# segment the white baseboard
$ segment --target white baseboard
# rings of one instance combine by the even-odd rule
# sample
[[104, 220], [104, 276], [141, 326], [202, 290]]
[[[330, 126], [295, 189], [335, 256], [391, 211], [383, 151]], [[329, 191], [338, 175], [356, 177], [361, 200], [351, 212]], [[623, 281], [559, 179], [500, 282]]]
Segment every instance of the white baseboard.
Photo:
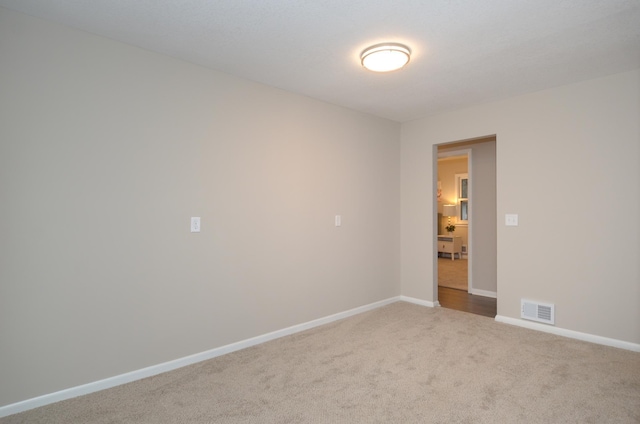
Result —
[[633, 343], [615, 339], [580, 332], [543, 324], [532, 322], [525, 320], [496, 315], [495, 321], [525, 328], [544, 332], [589, 342], [607, 346], [614, 347], [637, 352], [640, 352], [640, 344]]
[[[423, 306], [432, 307], [440, 306], [438, 301], [433, 302], [406, 296], [397, 296], [293, 326], [199, 353], [127, 373], [48, 394], [0, 407], [0, 418], [49, 404], [110, 388], [166, 372], [273, 340], [346, 318], [384, 306], [399, 301], [403, 301]], [[640, 352], [640, 344], [637, 344], [545, 325], [497, 315], [495, 321], [586, 341], [633, 351]]]
[[478, 289], [471, 289], [469, 292], [470, 294], [493, 298], [497, 298], [497, 292], [489, 291]]
[[51, 393], [0, 407], [0, 418], [22, 412], [42, 406], [99, 391], [145, 378], [166, 372], [243, 349], [316, 327], [381, 307], [401, 300], [401, 295], [380, 301], [286, 328], [210, 350], [134, 371], [97, 381]]
[[439, 307], [440, 305], [438, 301], [433, 302], [415, 298], [406, 296], [401, 296], [400, 295], [399, 300], [423, 306], [432, 307]]

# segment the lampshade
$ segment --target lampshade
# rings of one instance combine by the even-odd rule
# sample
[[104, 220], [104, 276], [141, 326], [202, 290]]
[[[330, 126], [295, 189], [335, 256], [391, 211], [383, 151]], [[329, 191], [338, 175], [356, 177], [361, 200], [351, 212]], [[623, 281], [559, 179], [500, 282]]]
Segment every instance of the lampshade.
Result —
[[387, 72], [399, 69], [408, 63], [410, 59], [410, 52], [409, 48], [401, 44], [395, 43], [382, 43], [370, 47], [364, 50], [361, 55], [361, 62], [364, 67], [372, 71], [379, 72]]
[[455, 205], [443, 205], [443, 216], [448, 217], [453, 217], [457, 216], [457, 206]]

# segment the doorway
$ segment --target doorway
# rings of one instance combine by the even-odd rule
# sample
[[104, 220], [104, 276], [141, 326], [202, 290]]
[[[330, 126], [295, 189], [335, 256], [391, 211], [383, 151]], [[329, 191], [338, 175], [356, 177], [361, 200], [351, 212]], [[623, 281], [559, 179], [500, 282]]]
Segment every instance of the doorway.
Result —
[[468, 268], [470, 252], [468, 248], [470, 235], [469, 226], [469, 201], [471, 200], [470, 183], [468, 175], [470, 159], [472, 153], [471, 149], [439, 151], [437, 170], [438, 179], [437, 200], [438, 207], [437, 228], [438, 286], [469, 292], [472, 283]]
[[496, 176], [496, 136], [490, 136], [471, 140], [435, 145], [434, 164], [437, 174], [435, 228], [437, 252], [435, 263], [437, 282], [436, 286], [438, 303], [442, 306], [493, 317], [497, 314], [497, 221]]

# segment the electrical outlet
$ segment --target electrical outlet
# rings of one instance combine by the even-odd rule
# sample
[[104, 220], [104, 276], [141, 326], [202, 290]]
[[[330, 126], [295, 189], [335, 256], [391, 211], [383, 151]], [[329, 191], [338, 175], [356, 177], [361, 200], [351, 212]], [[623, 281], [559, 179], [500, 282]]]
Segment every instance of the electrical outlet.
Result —
[[200, 217], [191, 217], [191, 227], [190, 225], [191, 232], [200, 232], [201, 227], [200, 222]]
[[505, 217], [505, 226], [518, 226], [518, 215], [516, 214], [506, 214]]

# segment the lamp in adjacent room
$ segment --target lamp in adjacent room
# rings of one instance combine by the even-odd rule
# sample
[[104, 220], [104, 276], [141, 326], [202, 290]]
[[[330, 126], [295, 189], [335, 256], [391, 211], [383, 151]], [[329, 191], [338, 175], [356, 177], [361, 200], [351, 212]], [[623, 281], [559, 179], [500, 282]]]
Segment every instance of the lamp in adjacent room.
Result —
[[453, 217], [457, 216], [457, 206], [455, 205], [443, 205], [443, 216], [447, 217], [447, 224], [446, 229], [449, 233], [453, 233], [454, 230], [455, 232], [455, 225], [451, 224], [451, 217]]

